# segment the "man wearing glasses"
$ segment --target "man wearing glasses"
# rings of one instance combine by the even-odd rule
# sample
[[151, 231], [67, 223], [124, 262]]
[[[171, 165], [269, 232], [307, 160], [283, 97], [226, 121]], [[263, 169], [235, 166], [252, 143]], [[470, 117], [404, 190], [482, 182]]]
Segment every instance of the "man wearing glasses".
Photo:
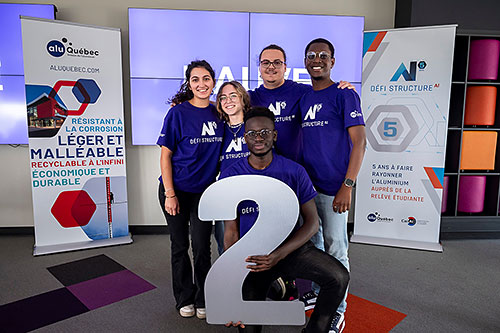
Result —
[[[272, 148], [278, 134], [274, 124], [275, 115], [269, 109], [261, 107], [254, 107], [244, 116], [245, 128], [245, 138], [250, 154], [248, 158], [241, 159], [221, 172], [220, 179], [238, 175], [244, 175], [248, 174], [272, 177], [286, 183], [297, 195], [300, 206], [300, 212], [303, 218], [303, 225], [297, 225], [292, 233], [281, 245], [268, 255], [250, 255], [246, 260], [250, 271], [243, 284], [242, 296], [244, 300], [265, 300], [269, 285], [278, 277], [283, 275], [308, 279], [316, 282], [322, 286], [317, 299], [315, 310], [304, 332], [324, 333], [329, 331], [331, 323], [335, 315], [335, 310], [343, 299], [349, 279], [349, 274], [346, 268], [336, 259], [315, 247], [310, 240], [311, 236], [318, 230], [318, 217], [314, 201], [316, 193], [304, 168], [298, 164], [273, 152]], [[226, 250], [230, 247], [252, 227], [255, 222], [258, 212], [251, 214], [242, 214], [235, 220], [225, 222], [224, 245]], [[227, 323], [227, 326], [238, 326], [242, 332], [261, 332], [262, 326], [246, 326], [242, 322]]]
[[[249, 92], [252, 106], [261, 106], [269, 108], [276, 115], [276, 128], [280, 134], [277, 139], [276, 148], [278, 153], [296, 162], [300, 162], [302, 141], [301, 136], [301, 123], [298, 105], [300, 98], [307, 92], [312, 90], [310, 85], [301, 84], [290, 80], [285, 80], [286, 66], [286, 55], [284, 50], [278, 45], [272, 44], [263, 49], [259, 56], [259, 70], [264, 83], [254, 90]], [[338, 87], [353, 89], [354, 87], [350, 83], [341, 81]]]
[[[305, 49], [305, 66], [311, 77], [313, 90], [305, 94], [300, 101], [300, 107], [304, 148], [303, 153], [303, 165], [307, 171], [318, 193], [314, 200], [321, 220], [319, 232], [311, 239], [317, 247], [324, 250], [339, 260], [349, 270], [348, 251], [347, 218], [351, 203], [352, 190], [363, 160], [366, 144], [366, 137], [363, 116], [361, 112], [360, 99], [354, 90], [340, 90], [329, 77], [335, 62], [333, 45], [327, 39], [319, 38], [310, 42]], [[345, 298], [337, 310], [337, 314], [332, 324], [332, 332], [341, 332], [345, 324], [343, 316], [346, 308]], [[319, 287], [313, 284], [313, 292], [305, 294], [306, 310], [308, 306], [312, 307]]]

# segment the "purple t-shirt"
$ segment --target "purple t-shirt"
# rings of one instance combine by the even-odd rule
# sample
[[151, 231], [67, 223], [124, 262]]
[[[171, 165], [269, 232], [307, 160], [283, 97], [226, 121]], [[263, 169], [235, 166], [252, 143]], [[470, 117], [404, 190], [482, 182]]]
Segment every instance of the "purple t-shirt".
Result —
[[247, 157], [250, 153], [244, 138], [244, 134], [245, 130], [243, 124], [236, 126], [231, 126], [227, 123], [225, 123], [224, 131], [224, 135], [221, 154], [220, 159], [221, 160], [220, 167], [221, 172], [233, 163], [243, 158]]
[[252, 106], [261, 106], [269, 108], [275, 115], [275, 127], [278, 133], [276, 147], [276, 151], [280, 154], [292, 160], [300, 163], [301, 159], [301, 125], [299, 105], [300, 98], [307, 92], [312, 90], [311, 86], [294, 82], [290, 80], [285, 80], [284, 84], [277, 88], [273, 89], [267, 89], [262, 85], [253, 91], [249, 91]]
[[[228, 167], [228, 168], [221, 172], [220, 179], [238, 175], [261, 175], [271, 177], [279, 180], [285, 183], [293, 190], [297, 197], [300, 205], [305, 203], [314, 198], [317, 194], [308, 175], [302, 166], [288, 159], [277, 154], [273, 154], [273, 160], [269, 166], [262, 170], [257, 170], [250, 166], [248, 162], [248, 158], [241, 159]], [[253, 226], [258, 215], [258, 208], [254, 201], [246, 200], [240, 203], [237, 209], [240, 223], [240, 238]]]
[[211, 105], [204, 108], [195, 107], [187, 101], [171, 108], [166, 115], [157, 144], [166, 147], [172, 151], [172, 175], [175, 188], [186, 192], [201, 193], [214, 181], [218, 170], [218, 164], [222, 143], [224, 129], [223, 124], [217, 116], [215, 107]]
[[328, 195], [334, 196], [344, 181], [350, 157], [352, 145], [347, 129], [352, 126], [364, 125], [359, 96], [354, 90], [337, 88], [336, 83], [319, 91], [311, 91], [303, 96], [300, 102], [304, 150], [303, 151], [303, 163], [315, 187], [318, 191]]

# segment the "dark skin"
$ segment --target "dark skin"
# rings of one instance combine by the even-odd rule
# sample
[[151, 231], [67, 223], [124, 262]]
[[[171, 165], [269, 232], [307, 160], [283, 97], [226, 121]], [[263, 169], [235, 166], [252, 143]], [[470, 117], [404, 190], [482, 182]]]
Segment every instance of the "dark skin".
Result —
[[[317, 53], [326, 52], [330, 55], [329, 59], [323, 60], [316, 56], [314, 60], [310, 60], [306, 58], [304, 59], [305, 66], [311, 76], [313, 89], [317, 91], [325, 89], [334, 84], [330, 77], [331, 71], [335, 63], [335, 58], [331, 56], [331, 52], [327, 44], [321, 43], [315, 43], [310, 45], [306, 53], [311, 51]], [[360, 169], [366, 148], [366, 134], [364, 125], [352, 126], [347, 129], [349, 135], [352, 142], [352, 148], [347, 171], [344, 177], [354, 180], [356, 179]], [[338, 191], [332, 203], [332, 208], [334, 212], [343, 213], [351, 208], [352, 187], [348, 187], [343, 184]]]
[[[262, 272], [270, 269], [289, 254], [303, 245], [317, 232], [319, 227], [318, 218], [316, 207], [313, 198], [300, 206], [300, 212], [304, 220], [303, 225], [289, 238], [276, 249], [268, 255], [250, 255], [244, 260], [250, 264], [246, 267], [252, 272]], [[259, 135], [254, 140], [245, 134], [245, 138], [250, 154], [248, 158], [250, 166], [258, 170], [265, 169], [272, 162], [273, 156], [272, 147], [277, 137], [277, 133], [274, 129], [274, 124], [272, 120], [266, 117], [255, 117], [248, 120], [245, 124], [245, 131], [259, 131], [263, 129], [268, 129], [274, 131], [267, 138], [263, 138]], [[239, 239], [239, 225], [238, 220], [225, 221], [224, 240], [225, 251]], [[240, 322], [229, 322], [225, 326], [239, 326], [244, 328], [244, 324]]]

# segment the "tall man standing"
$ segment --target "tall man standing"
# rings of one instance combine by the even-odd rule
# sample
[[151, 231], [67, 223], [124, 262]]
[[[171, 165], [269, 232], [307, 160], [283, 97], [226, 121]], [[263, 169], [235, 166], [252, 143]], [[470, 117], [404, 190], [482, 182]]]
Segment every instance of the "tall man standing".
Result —
[[[318, 193], [315, 201], [321, 221], [320, 231], [311, 239], [320, 249], [324, 243], [324, 250], [339, 260], [349, 270], [348, 251], [347, 218], [351, 203], [352, 190], [363, 160], [366, 144], [366, 137], [363, 117], [360, 106], [360, 98], [354, 90], [340, 90], [329, 77], [335, 62], [333, 45], [327, 39], [319, 38], [310, 42], [305, 49], [305, 66], [312, 79], [313, 90], [305, 94], [300, 101], [300, 107], [302, 123], [303, 143], [304, 147], [303, 152], [304, 165]], [[337, 316], [332, 323], [332, 332], [341, 332], [345, 326], [344, 317], [346, 304], [345, 298], [337, 310]], [[306, 296], [306, 302], [313, 303], [319, 287], [313, 284], [313, 291]]]

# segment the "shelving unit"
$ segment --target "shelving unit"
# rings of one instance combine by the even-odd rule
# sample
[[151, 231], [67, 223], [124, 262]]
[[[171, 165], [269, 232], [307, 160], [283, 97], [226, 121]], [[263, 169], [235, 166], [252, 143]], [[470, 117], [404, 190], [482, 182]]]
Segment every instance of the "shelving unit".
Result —
[[[499, 212], [500, 204], [500, 74], [496, 80], [468, 80], [470, 48], [471, 41], [484, 38], [500, 40], [500, 32], [459, 32], [456, 37], [449, 117], [447, 146], [445, 168], [445, 176], [449, 176], [448, 191], [448, 197], [446, 211], [442, 213], [441, 231], [447, 233], [500, 233], [500, 216]], [[497, 139], [495, 161], [495, 166], [493, 170], [463, 170], [461, 164], [462, 140], [465, 131], [490, 131], [497, 132]], [[469, 126], [464, 124], [467, 87], [479, 85], [484, 86], [496, 86], [498, 90], [496, 104], [495, 120], [493, 126]], [[464, 176], [477, 176], [486, 176], [486, 187], [484, 209], [481, 213], [465, 213], [458, 211], [459, 185]]]

